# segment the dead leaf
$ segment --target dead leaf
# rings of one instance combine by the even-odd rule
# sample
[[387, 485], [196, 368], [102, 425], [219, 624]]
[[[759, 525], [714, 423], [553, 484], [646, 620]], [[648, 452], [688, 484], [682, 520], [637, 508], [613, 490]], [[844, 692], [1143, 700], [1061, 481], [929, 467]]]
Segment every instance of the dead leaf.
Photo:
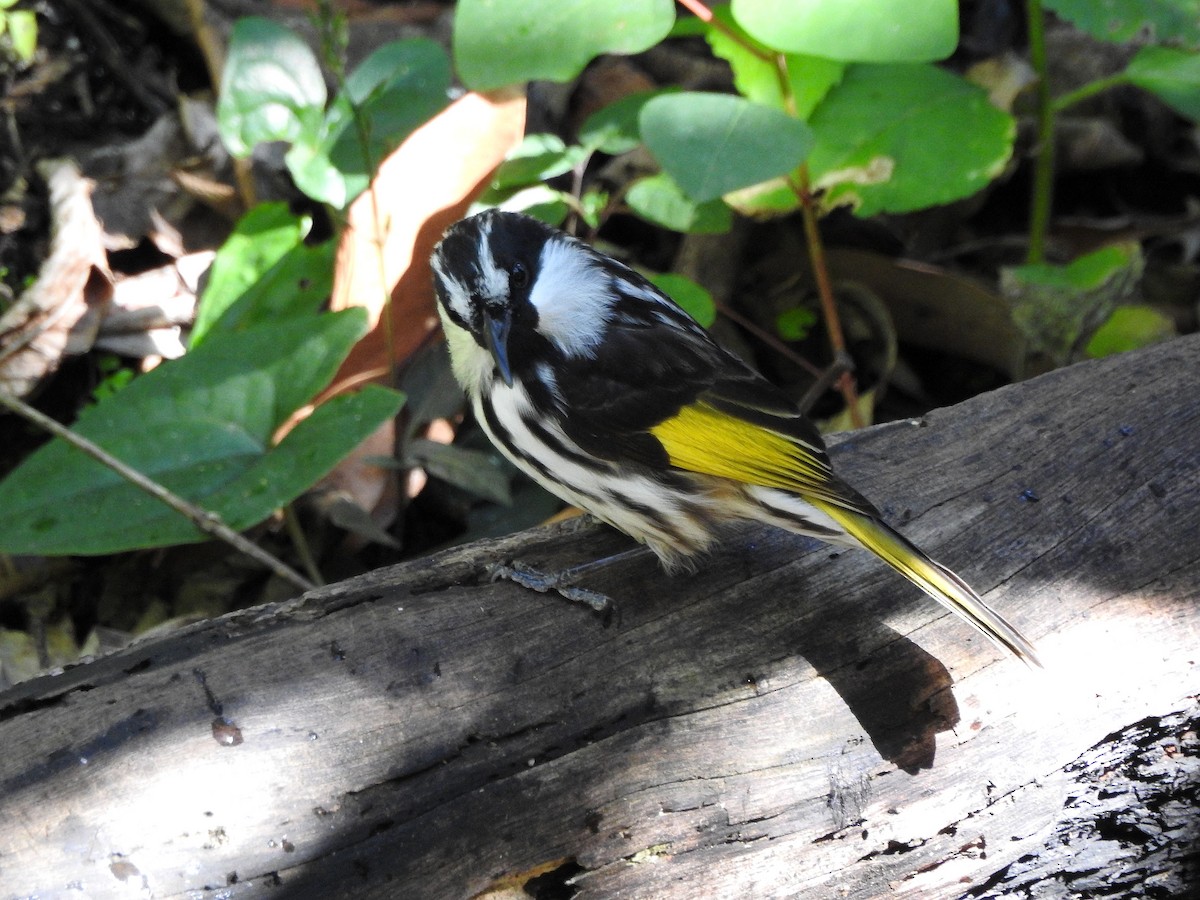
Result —
[[1024, 336], [1012, 321], [1009, 306], [1002, 297], [975, 280], [926, 263], [892, 258], [869, 251], [834, 247], [827, 254], [830, 273], [834, 279], [859, 281], [867, 285], [883, 299], [891, 314], [901, 341], [941, 351], [994, 368], [1015, 381], [1021, 377], [1026, 348]]
[[100, 226], [91, 203], [92, 182], [82, 177], [74, 160], [47, 160], [38, 166], [50, 189], [51, 249], [35, 281], [0, 319], [0, 389], [18, 398], [27, 396], [40, 382], [58, 368], [64, 356], [82, 354], [91, 348], [97, 329], [112, 296], [112, 283]]
[[215, 254], [211, 251], [201, 251], [180, 257], [163, 266], [118, 280], [114, 286], [111, 307], [101, 326], [96, 341], [96, 347], [126, 356], [141, 359], [155, 356], [173, 360], [183, 355], [186, 349], [182, 339], [182, 328], [195, 320], [198, 284], [201, 276], [210, 267]]

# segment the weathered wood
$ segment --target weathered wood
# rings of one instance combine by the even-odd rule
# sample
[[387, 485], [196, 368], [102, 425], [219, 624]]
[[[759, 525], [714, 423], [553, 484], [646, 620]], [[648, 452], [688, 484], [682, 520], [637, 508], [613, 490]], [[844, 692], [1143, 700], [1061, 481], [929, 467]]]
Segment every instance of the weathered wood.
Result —
[[1054, 373], [925, 417], [856, 434], [836, 445], [835, 464], [917, 541], [960, 572], [1037, 643], [1048, 668], [1034, 673], [998, 652], [865, 554], [842, 553], [764, 528], [739, 530], [697, 575], [667, 578], [647, 556], [598, 573], [588, 585], [618, 598], [619, 615], [607, 626], [585, 608], [479, 576], [486, 561], [516, 557], [548, 569], [624, 548], [623, 539], [597, 527], [559, 526], [465, 548], [359, 578], [277, 606], [247, 610], [11, 690], [0, 698], [0, 884], [3, 896], [173, 896], [466, 897], [543, 872], [542, 886], [573, 876], [577, 897], [847, 897], [1094, 896], [1142, 882], [1146, 896], [1178, 896], [1197, 887], [1200, 694], [1200, 336]]

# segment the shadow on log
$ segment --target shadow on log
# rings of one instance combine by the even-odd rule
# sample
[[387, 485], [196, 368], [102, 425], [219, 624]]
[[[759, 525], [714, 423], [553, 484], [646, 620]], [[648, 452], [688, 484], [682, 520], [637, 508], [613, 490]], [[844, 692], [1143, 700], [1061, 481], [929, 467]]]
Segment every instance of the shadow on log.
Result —
[[487, 563], [515, 559], [551, 571], [627, 547], [624, 538], [598, 526], [564, 525], [474, 545], [332, 586], [287, 603], [239, 612], [0, 694], [0, 884], [4, 896], [305, 897], [955, 897], [1119, 895], [1181, 896], [1198, 887], [1200, 778], [1200, 336], [1056, 372], [927, 416], [850, 435], [833, 449], [834, 464], [914, 540], [960, 573], [1039, 645], [1047, 670], [1034, 673], [998, 651], [865, 553], [841, 553], [765, 527], [737, 531], [697, 575], [667, 578], [648, 554], [597, 573], [589, 586], [616, 598], [619, 613], [608, 626], [583, 606], [482, 577]]

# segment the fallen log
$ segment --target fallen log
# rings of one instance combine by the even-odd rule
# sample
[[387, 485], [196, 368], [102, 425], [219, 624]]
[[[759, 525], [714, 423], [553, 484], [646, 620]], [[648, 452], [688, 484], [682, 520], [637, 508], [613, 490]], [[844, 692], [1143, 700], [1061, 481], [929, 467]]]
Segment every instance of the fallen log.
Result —
[[833, 463], [915, 541], [959, 572], [1037, 644], [1047, 668], [1034, 672], [998, 651], [865, 553], [841, 552], [763, 527], [738, 530], [696, 575], [666, 577], [647, 554], [596, 572], [587, 585], [616, 599], [610, 622], [579, 605], [485, 577], [488, 564], [516, 559], [549, 571], [625, 549], [625, 539], [597, 525], [566, 524], [460, 548], [325, 588], [285, 603], [245, 610], [9, 690], [0, 699], [0, 885], [4, 896], [383, 897], [1052, 897], [1113, 895], [1182, 896], [1200, 887], [1200, 440], [1200, 336], [1069, 368], [910, 421], [868, 429], [837, 441]]

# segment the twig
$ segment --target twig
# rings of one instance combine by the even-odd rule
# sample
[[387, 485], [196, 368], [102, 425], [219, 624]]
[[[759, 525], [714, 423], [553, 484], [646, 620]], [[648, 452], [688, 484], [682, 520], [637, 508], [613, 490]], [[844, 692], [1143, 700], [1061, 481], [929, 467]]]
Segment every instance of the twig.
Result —
[[312, 590], [317, 586], [275, 557], [224, 524], [216, 513], [203, 509], [180, 497], [113, 456], [96, 444], [74, 432], [15, 397], [0, 390], [0, 405], [41, 427], [108, 467], [140, 489], [151, 495], [188, 519], [202, 532], [224, 541], [262, 564], [274, 573], [302, 590]]
[[766, 345], [803, 369], [815, 378], [820, 379], [825, 376], [822, 370], [797, 353], [776, 337], [727, 305], [719, 302], [716, 307], [719, 312], [745, 330], [751, 333]]
[[[807, 163], [802, 163], [798, 172], [798, 180], [789, 179], [789, 183], [799, 199], [814, 276], [825, 320], [835, 365], [849, 357], [841, 326], [827, 264], [817, 222], [816, 203], [811, 191]], [[865, 426], [859, 407], [856, 385], [851, 368], [842, 372], [836, 383], [849, 412], [852, 426], [857, 429]]]

